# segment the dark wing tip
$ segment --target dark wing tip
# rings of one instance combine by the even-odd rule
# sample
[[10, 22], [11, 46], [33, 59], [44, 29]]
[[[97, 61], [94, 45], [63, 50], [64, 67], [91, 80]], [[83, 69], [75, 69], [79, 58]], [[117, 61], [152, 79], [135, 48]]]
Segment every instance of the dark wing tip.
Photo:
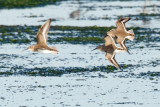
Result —
[[108, 36], [108, 32], [104, 34], [104, 38]]
[[121, 69], [121, 68], [118, 64], [117, 69]]
[[53, 21], [51, 20], [53, 19], [49, 18], [49, 22]]

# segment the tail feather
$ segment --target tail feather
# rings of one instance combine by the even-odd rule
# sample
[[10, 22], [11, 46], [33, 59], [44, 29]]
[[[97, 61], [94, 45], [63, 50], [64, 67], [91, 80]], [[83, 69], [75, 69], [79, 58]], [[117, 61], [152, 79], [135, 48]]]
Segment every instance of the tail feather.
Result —
[[58, 52], [57, 48], [55, 47], [51, 47], [53, 50]]

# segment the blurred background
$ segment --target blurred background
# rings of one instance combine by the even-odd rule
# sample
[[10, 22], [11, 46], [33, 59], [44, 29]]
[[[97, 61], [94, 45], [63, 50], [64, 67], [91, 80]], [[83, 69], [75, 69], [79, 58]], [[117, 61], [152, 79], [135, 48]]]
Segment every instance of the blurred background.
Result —
[[[91, 106], [96, 107], [102, 106], [103, 107], [119, 107], [123, 106], [130, 107], [136, 106], [141, 107], [159, 107], [160, 93], [159, 83], [160, 71], [160, 24], [160, 0], [0, 0], [0, 80], [0, 106], [4, 107], [17, 106], [22, 107], [35, 106], [43, 106], [64, 107], [69, 106], [73, 107], [78, 106], [87, 107]], [[133, 41], [126, 40], [126, 44], [131, 54], [125, 53], [117, 53], [115, 58], [121, 67], [122, 69], [118, 70], [105, 58], [105, 54], [97, 50], [92, 51], [95, 47], [104, 43], [103, 37], [106, 32], [116, 27], [114, 22], [123, 17], [129, 17], [132, 19], [126, 23], [127, 30], [133, 29], [136, 36]], [[57, 47], [59, 53], [55, 55], [51, 54], [45, 54], [27, 51], [23, 51], [31, 45], [36, 44], [36, 35], [39, 29], [50, 17], [52, 20], [48, 35], [48, 45]]]
[[157, 27], [159, 26], [155, 23], [158, 23], [159, 19], [159, 11], [160, 13], [159, 5], [160, 5], [159, 1], [143, 0], [138, 1], [136, 2], [133, 0], [102, 0], [69, 0], [65, 1], [61, 0], [22, 0], [1, 0], [0, 2], [1, 14], [0, 13], [1, 20], [0, 24], [5, 25], [38, 25], [43, 24], [43, 22], [49, 18], [52, 18], [54, 22], [54, 25], [68, 26], [95, 26], [93, 25], [100, 26], [114, 26], [115, 22], [118, 18], [127, 16], [132, 18], [131, 22], [127, 25], [129, 26], [144, 27]]

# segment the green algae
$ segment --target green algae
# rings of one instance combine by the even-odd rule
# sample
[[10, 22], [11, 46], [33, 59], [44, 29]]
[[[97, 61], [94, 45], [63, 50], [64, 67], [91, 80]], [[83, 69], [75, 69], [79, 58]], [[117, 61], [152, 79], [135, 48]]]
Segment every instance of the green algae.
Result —
[[[11, 9], [12, 8], [25, 8], [36, 7], [48, 5], [54, 4], [58, 4], [58, 2], [64, 1], [62, 0], [0, 0], [0, 6], [1, 10], [3, 8]], [[119, 0], [122, 1], [132, 1], [130, 0]], [[99, 1], [104, 1], [102, 0], [96, 0]], [[107, 0], [110, 1], [114, 1], [112, 0]]]
[[63, 37], [59, 38], [60, 40], [60, 42], [67, 41], [65, 42], [74, 43], [100, 43], [104, 40], [102, 38], [96, 37]]
[[[86, 43], [104, 43], [103, 38], [107, 31], [108, 31], [114, 28], [113, 26], [109, 27], [105, 27], [91, 26], [87, 27], [69, 26], [51, 26], [48, 34], [49, 36], [48, 41], [49, 43], [56, 42], [65, 42], [77, 44]], [[0, 25], [0, 42], [3, 43], [28, 43], [32, 41], [36, 41], [36, 35], [40, 26], [8, 26]], [[156, 28], [155, 29], [145, 28], [136, 27], [132, 27], [127, 29], [133, 29], [136, 36], [135, 37], [135, 42], [139, 42], [160, 41], [160, 37], [150, 36], [154, 34], [159, 34], [160, 29]]]
[[152, 72], [148, 71], [147, 73], [140, 73], [140, 77], [141, 76], [154, 77], [159, 77], [160, 76], [160, 72]]
[[54, 4], [58, 1], [62, 1], [60, 0], [0, 0], [0, 8], [22, 8], [31, 7], [44, 6], [48, 4]]
[[[111, 65], [107, 65], [109, 66], [105, 66], [89, 67], [90, 68], [86, 67], [87, 68], [79, 67], [71, 67], [63, 68], [65, 67], [53, 68], [30, 68], [32, 69], [21, 67], [23, 66], [18, 66], [10, 67], [12, 68], [8, 71], [4, 72], [0, 72], [0, 76], [18, 75], [22, 75], [35, 76], [62, 76], [64, 74], [76, 73], [81, 72], [79, 73], [86, 72], [94, 72], [99, 71], [109, 73], [114, 73], [112, 72], [117, 71], [117, 68]], [[130, 65], [122, 65], [121, 67], [124, 69], [131, 67]]]
[[141, 16], [160, 16], [160, 14], [150, 13], [151, 14], [145, 13], [140, 13]]

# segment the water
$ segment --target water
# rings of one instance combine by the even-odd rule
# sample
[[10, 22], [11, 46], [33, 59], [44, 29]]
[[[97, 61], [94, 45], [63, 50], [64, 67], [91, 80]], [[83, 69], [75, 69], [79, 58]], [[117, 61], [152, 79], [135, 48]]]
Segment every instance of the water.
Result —
[[[19, 9], [4, 9], [0, 10], [0, 14], [1, 20], [0, 25], [0, 51], [0, 87], [0, 106], [4, 107], [19, 106], [34, 106], [32, 107], [41, 106], [66, 107], [68, 106], [72, 107], [79, 106], [86, 107], [90, 106], [97, 107], [101, 106], [104, 107], [119, 107], [123, 106], [128, 107], [160, 107], [160, 90], [159, 85], [160, 73], [159, 69], [160, 65], [159, 37], [160, 31], [159, 25], [157, 24], [160, 20], [159, 9], [159, 1], [146, 2], [147, 15], [142, 16], [145, 1], [122, 1], [124, 2], [116, 1], [82, 1], [78, 3], [77, 1], [63, 1], [55, 5], [48, 5], [43, 7]], [[115, 26], [115, 22], [119, 16], [128, 16], [132, 17], [131, 21], [126, 23], [127, 28], [132, 26], [136, 35], [136, 36], [133, 42], [128, 41], [127, 39], [126, 44], [131, 54], [125, 52], [116, 54], [116, 59], [122, 68], [122, 70], [118, 70], [109, 63], [105, 57], [105, 53], [98, 51], [99, 50], [91, 51], [97, 46], [103, 44], [103, 34], [106, 32], [102, 26], [106, 27]], [[23, 50], [31, 45], [36, 44], [36, 34], [40, 25], [42, 25], [47, 18], [52, 18], [52, 24], [48, 36], [48, 46], [55, 46], [59, 50], [59, 54], [44, 54]], [[81, 11], [81, 15], [71, 19], [70, 14], [79, 8]], [[97, 41], [95, 39], [88, 39], [89, 37], [101, 39]], [[98, 28], [87, 27], [96, 25]], [[64, 39], [70, 37], [71, 40]]]
[[[122, 1], [124, 2], [116, 1], [99, 1], [101, 2], [95, 1], [91, 1], [93, 2], [87, 1], [81, 1], [79, 5], [77, 1], [64, 1], [57, 5], [50, 5], [42, 7], [35, 8], [17, 9], [2, 9], [0, 12], [1, 21], [0, 24], [3, 25], [41, 25], [45, 22], [43, 21], [49, 18], [55, 19], [54, 20], [53, 25], [58, 25], [67, 26], [65, 25], [74, 26], [95, 26], [93, 25], [100, 26], [115, 26], [115, 22], [117, 19], [117, 17], [124, 16], [131, 16], [132, 20], [128, 22], [127, 26], [146, 27], [152, 27], [156, 28], [160, 26], [156, 24], [160, 21], [160, 17], [159, 12], [160, 12], [159, 5], [160, 5], [159, 1], [154, 1], [146, 2], [146, 6], [144, 1]], [[78, 9], [82, 10], [81, 11], [79, 17], [75, 19], [80, 19], [78, 20], [77, 20], [70, 18], [70, 14]], [[148, 16], [140, 16], [140, 13], [146, 13], [150, 15]], [[144, 11], [144, 7], [146, 7], [146, 11]], [[153, 14], [155, 14], [153, 16], [149, 14]]]
[[[135, 107], [151, 107], [149, 106], [158, 107], [159, 105], [159, 80], [152, 80], [137, 78], [136, 79], [132, 78], [123, 78], [113, 77], [107, 74], [103, 74], [107, 76], [102, 78], [97, 77], [93, 78], [86, 76], [81, 76], [73, 75], [73, 74], [69, 76], [55, 77], [28, 77], [18, 76], [6, 77], [0, 78], [1, 82], [1, 101], [2, 101], [1, 105], [3, 106], [7, 105], [8, 106], [52, 106], [56, 107], [69, 106], [73, 107], [74, 106], [91, 106], [95, 107], [100, 106], [105, 107], [106, 105], [110, 107], [112, 106], [115, 107], [123, 106], [128, 107], [128, 106]], [[94, 75], [98, 75], [96, 74], [91, 74]]]

